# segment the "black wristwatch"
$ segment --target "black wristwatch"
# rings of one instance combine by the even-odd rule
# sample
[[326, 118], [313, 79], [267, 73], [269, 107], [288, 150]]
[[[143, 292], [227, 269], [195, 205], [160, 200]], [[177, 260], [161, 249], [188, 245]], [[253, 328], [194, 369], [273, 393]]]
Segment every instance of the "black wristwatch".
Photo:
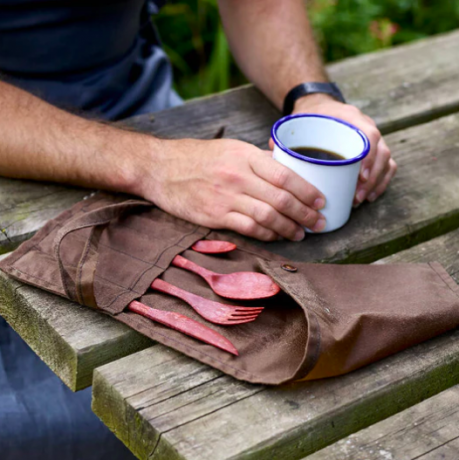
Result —
[[294, 88], [289, 91], [285, 98], [283, 108], [283, 116], [288, 115], [292, 113], [296, 100], [304, 96], [311, 94], [318, 93], [322, 93], [329, 94], [337, 100], [344, 103], [346, 102], [341, 92], [336, 84], [332, 82], [328, 83], [318, 82], [307, 82], [294, 87]]

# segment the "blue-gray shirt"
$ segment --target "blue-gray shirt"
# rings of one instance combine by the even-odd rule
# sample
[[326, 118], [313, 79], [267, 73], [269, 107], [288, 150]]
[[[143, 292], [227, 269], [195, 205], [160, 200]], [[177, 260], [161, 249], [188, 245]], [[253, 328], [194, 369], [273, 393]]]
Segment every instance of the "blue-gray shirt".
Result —
[[160, 45], [150, 19], [163, 1], [129, 0], [0, 0], [0, 73], [2, 79], [26, 90], [59, 107], [80, 113], [84, 112], [110, 120], [122, 118], [132, 115], [160, 110], [177, 104], [181, 101], [172, 90], [172, 75], [170, 63]]

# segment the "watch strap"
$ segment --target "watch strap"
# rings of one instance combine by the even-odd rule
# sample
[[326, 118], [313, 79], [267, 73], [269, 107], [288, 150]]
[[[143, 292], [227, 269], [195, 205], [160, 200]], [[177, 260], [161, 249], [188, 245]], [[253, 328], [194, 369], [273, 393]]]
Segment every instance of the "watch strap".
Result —
[[336, 83], [331, 82], [327, 83], [323, 82], [307, 82], [296, 86], [292, 89], [289, 92], [285, 98], [284, 102], [283, 111], [283, 116], [288, 115], [292, 113], [296, 100], [302, 97], [310, 94], [321, 93], [329, 94], [337, 100], [344, 103], [346, 102], [343, 96]]

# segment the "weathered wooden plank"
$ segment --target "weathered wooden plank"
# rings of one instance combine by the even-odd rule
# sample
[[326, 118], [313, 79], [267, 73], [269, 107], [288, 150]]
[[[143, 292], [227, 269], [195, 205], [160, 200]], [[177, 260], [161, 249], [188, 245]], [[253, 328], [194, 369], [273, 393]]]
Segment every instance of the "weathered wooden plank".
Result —
[[[459, 100], [456, 64], [451, 64], [450, 59], [457, 54], [457, 41], [459, 35], [456, 31], [451, 33], [434, 37], [375, 53], [366, 54], [331, 65], [329, 69], [331, 77], [338, 81], [348, 99], [366, 113], [374, 118], [383, 132], [390, 132], [430, 120], [457, 111], [459, 107]], [[432, 93], [436, 96], [423, 98], [422, 94]]]
[[459, 459], [459, 386], [455, 386], [391, 417], [356, 433], [308, 457], [307, 460], [432, 460], [436, 459], [455, 460]]
[[[459, 63], [457, 59], [457, 48], [459, 44], [459, 31], [448, 34], [381, 52], [357, 57], [329, 66], [331, 76], [340, 83], [349, 101], [356, 104], [377, 120], [381, 128], [386, 132], [409, 126], [459, 110]], [[176, 138], [183, 137], [211, 138], [222, 126], [226, 126], [226, 136], [246, 140], [266, 149], [271, 125], [280, 115], [255, 88], [247, 86], [214, 96], [197, 99], [183, 106], [152, 115], [131, 118], [126, 124], [137, 129], [154, 133], [159, 136]], [[87, 192], [81, 190], [23, 181], [11, 181], [0, 178], [0, 253], [9, 252], [19, 243], [29, 237], [48, 220], [83, 197]]]
[[[197, 459], [268, 459], [301, 458], [349, 434], [398, 412], [459, 382], [459, 331], [455, 330], [342, 377], [318, 381], [293, 384], [275, 388], [247, 384], [202, 368], [201, 364], [179, 357], [176, 353], [159, 345], [96, 369], [93, 384], [93, 410], [139, 458], [152, 460]], [[455, 280], [459, 283], [459, 229], [448, 234], [380, 261], [379, 263], [440, 261]], [[171, 359], [167, 374], [157, 363]], [[170, 384], [173, 389], [167, 392]]]
[[152, 341], [106, 316], [56, 296], [12, 280], [0, 271], [0, 315], [6, 319], [29, 345], [66, 384], [74, 391], [90, 386], [92, 379], [92, 370], [96, 367], [152, 345]]
[[[344, 229], [325, 235], [310, 235], [303, 243], [297, 244], [284, 242], [271, 244], [269, 248], [292, 258], [311, 261], [318, 260], [349, 261], [371, 261], [442, 233], [459, 225], [459, 156], [455, 145], [459, 145], [459, 115], [451, 115], [422, 126], [412, 128], [389, 135], [388, 140], [400, 165], [399, 173], [386, 196], [372, 205], [364, 205], [356, 211], [352, 220]], [[7, 314], [12, 308], [19, 313], [15, 316], [9, 315], [11, 325], [25, 336], [32, 347], [54, 368], [58, 375], [65, 370], [62, 378], [75, 389], [89, 383], [94, 363], [100, 364], [100, 352], [92, 345], [94, 341], [112, 351], [103, 357], [107, 360], [124, 355], [122, 339], [120, 343], [121, 351], [115, 350], [118, 346], [112, 335], [107, 334], [107, 342], [104, 346], [104, 334], [99, 328], [100, 316], [92, 312], [85, 313], [86, 323], [76, 321], [75, 305], [56, 299], [55, 303], [62, 305], [60, 322], [55, 323], [54, 333], [65, 341], [69, 334], [66, 325], [83, 324], [88, 333], [83, 336], [89, 345], [80, 342], [79, 347], [85, 348], [85, 359], [80, 359], [80, 351], [75, 348], [73, 365], [62, 361], [59, 367], [51, 360], [55, 352], [51, 347], [44, 356], [40, 343], [34, 343], [39, 336], [27, 333], [27, 318], [32, 318], [29, 312], [33, 310], [40, 316], [48, 311], [46, 304], [41, 305], [40, 293], [31, 290], [30, 301], [18, 302], [17, 296], [23, 289], [17, 291], [14, 284], [8, 289], [4, 278], [3, 307], [0, 305], [0, 314]], [[136, 351], [134, 339], [128, 350]], [[63, 320], [66, 311], [70, 315], [68, 321]], [[68, 372], [78, 372], [70, 378]], [[92, 352], [95, 356], [93, 360], [89, 358]], [[31, 331], [36, 326], [30, 324]], [[19, 319], [24, 322], [16, 324]]]
[[0, 177], [0, 254], [11, 251], [20, 243], [30, 237], [50, 219], [54, 217], [83, 198], [91, 192], [86, 190], [44, 183], [40, 183], [18, 180], [12, 180]]

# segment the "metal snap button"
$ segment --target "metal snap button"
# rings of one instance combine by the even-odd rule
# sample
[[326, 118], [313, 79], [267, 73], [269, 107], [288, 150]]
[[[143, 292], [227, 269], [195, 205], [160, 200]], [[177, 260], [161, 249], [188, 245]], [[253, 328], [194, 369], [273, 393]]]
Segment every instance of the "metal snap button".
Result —
[[282, 264], [281, 267], [284, 270], [290, 272], [297, 272], [298, 268], [293, 266], [289, 264]]

